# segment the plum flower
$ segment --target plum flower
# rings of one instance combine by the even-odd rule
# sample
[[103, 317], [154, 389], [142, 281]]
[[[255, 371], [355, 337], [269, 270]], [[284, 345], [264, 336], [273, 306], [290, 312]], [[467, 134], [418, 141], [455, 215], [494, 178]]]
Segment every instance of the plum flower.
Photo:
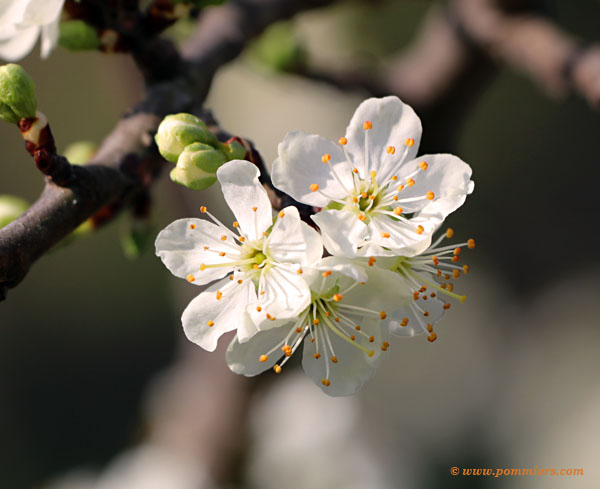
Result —
[[301, 221], [296, 207], [288, 207], [279, 212], [275, 221], [267, 193], [258, 180], [259, 171], [251, 162], [234, 160], [220, 167], [217, 174], [226, 201], [237, 219], [232, 226], [238, 231], [233, 232], [217, 220], [204, 206], [200, 210], [214, 221], [193, 218], [177, 220], [161, 231], [156, 240], [156, 253], [173, 274], [197, 285], [204, 285], [218, 280], [192, 300], [182, 315], [184, 331], [190, 340], [207, 350], [214, 351], [220, 335], [236, 329], [240, 341], [246, 341], [258, 331], [246, 311], [247, 307], [262, 311], [261, 318], [271, 322], [279, 318], [294, 317], [307, 307], [311, 299], [309, 287], [302, 278], [303, 267], [315, 265], [322, 256], [322, 242], [317, 232]]
[[336, 144], [322, 137], [301, 132], [288, 133], [278, 148], [278, 156], [273, 166], [273, 183], [297, 200], [324, 209], [312, 217], [321, 230], [325, 247], [332, 255], [355, 256], [414, 256], [425, 250], [431, 242], [433, 232], [440, 226], [446, 216], [461, 206], [472, 191], [471, 168], [457, 157], [449, 154], [426, 155], [416, 158], [421, 134], [421, 123], [414, 111], [396, 97], [391, 96], [380, 99], [372, 98], [365, 101], [357, 108], [343, 138]]
[[24, 57], [31, 51], [37, 40], [41, 35], [41, 55], [45, 59], [58, 42], [60, 14], [65, 0], [7, 0], [0, 3], [0, 58], [11, 61], [15, 61]]
[[248, 376], [256, 375], [270, 368], [280, 374], [284, 365], [297, 349], [304, 343], [302, 364], [305, 371], [324, 392], [333, 396], [353, 395], [373, 375], [389, 347], [388, 312], [408, 303], [412, 298], [406, 283], [398, 289], [396, 274], [380, 268], [366, 270], [338, 257], [326, 257], [318, 266], [306, 271], [304, 275], [311, 288], [312, 298], [310, 303], [297, 317], [275, 321], [266, 328], [259, 326], [260, 331], [244, 344], [236, 336], [227, 349], [227, 363], [234, 372]]

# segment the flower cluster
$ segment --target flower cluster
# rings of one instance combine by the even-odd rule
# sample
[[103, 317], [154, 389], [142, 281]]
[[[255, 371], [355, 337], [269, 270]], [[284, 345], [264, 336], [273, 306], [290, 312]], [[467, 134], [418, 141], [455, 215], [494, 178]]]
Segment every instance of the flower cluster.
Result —
[[455, 156], [443, 154], [416, 157], [421, 133], [421, 122], [412, 109], [395, 97], [367, 100], [358, 107], [344, 135], [336, 144], [321, 137], [300, 132], [289, 133], [279, 147], [272, 175], [274, 185], [299, 201], [320, 209], [311, 217], [321, 233], [301, 220], [296, 208], [292, 206], [274, 214], [267, 193], [258, 180], [259, 171], [252, 163], [238, 159], [225, 163], [215, 172], [227, 203], [237, 219], [229, 230], [203, 206], [200, 211], [210, 219], [179, 219], [160, 232], [156, 242], [157, 253], [171, 272], [195, 285], [210, 285], [187, 306], [181, 319], [188, 339], [212, 352], [221, 334], [236, 331], [225, 356], [232, 371], [251, 377], [271, 368], [278, 374], [290, 357], [303, 345], [302, 364], [305, 371], [325, 393], [336, 396], [354, 394], [372, 375], [390, 347], [389, 334], [405, 336], [425, 335], [432, 343], [437, 337], [433, 327], [451, 305], [448, 299], [466, 300], [454, 292], [452, 280], [469, 271], [467, 266], [458, 265], [462, 248], [474, 248], [474, 240], [456, 245], [442, 245], [454, 233], [450, 229], [433, 243], [433, 235], [447, 215], [459, 207], [473, 189], [470, 167]]

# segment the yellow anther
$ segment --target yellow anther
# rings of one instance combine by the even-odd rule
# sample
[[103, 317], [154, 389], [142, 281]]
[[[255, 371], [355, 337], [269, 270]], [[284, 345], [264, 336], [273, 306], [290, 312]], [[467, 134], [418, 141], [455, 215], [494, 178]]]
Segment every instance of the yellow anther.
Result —
[[435, 196], [434, 192], [430, 191], [429, 190], [426, 194], [426, 199], [428, 200], [432, 200], [436, 197]]
[[254, 212], [257, 212], [257, 207], [255, 206], [253, 206], [252, 209]]
[[473, 239], [468, 239], [467, 244], [468, 244], [468, 248], [471, 249], [475, 248], [475, 240]]
[[340, 318], [338, 317], [334, 317], [334, 319], [336, 322], [340, 322]]
[[[423, 315], [426, 317], [429, 317], [430, 313], [428, 311], [424, 311]], [[426, 297], [423, 297], [423, 299], [426, 299]]]
[[420, 235], [421, 234], [425, 231], [424, 230], [423, 226], [419, 225], [418, 225], [416, 229], [416, 233]]
[[395, 154], [395, 147], [393, 146], [388, 146], [386, 149], [386, 151], [387, 153], [392, 155]]
[[372, 179], [376, 179], [375, 178], [377, 174], [378, 173], [374, 170], [371, 170], [370, 172], [370, 176]]
[[386, 232], [381, 232], [381, 237], [386, 238], [390, 238], [390, 233]]
[[189, 274], [188, 276], [187, 274], [186, 280], [191, 283], [195, 281], [195, 278], [193, 274]]
[[459, 257], [458, 255], [454, 255], [451, 260], [453, 262], [458, 262], [460, 258]]
[[433, 256], [432, 259], [432, 261], [436, 267], [439, 263], [439, 258], [437, 256]]
[[332, 356], [331, 359], [332, 362], [334, 363], [338, 363], [338, 360], [336, 356]]
[[451, 305], [450, 303], [447, 303], [443, 305], [443, 309], [446, 310], [450, 309]]
[[236, 228], [240, 227], [239, 226], [239, 222], [238, 221], [234, 221], [233, 223], [233, 227]]
[[322, 380], [322, 384], [325, 386], [330, 386], [331, 382], [327, 379], [323, 378]]
[[381, 348], [382, 351], [387, 351], [388, 347], [389, 349], [390, 344], [387, 342], [383, 342]]
[[360, 325], [356, 325], [355, 328], [356, 331], [360, 331], [361, 330], [361, 326]]
[[279, 213], [279, 217], [282, 218], [285, 216], [285, 212], [284, 211], [280, 211]]
[[205, 264], [201, 264], [199, 268], [200, 268], [201, 271], [205, 270], [206, 266]]
[[398, 216], [402, 215], [403, 211], [403, 208], [401, 207], [396, 207], [395, 209], [394, 207], [393, 213], [397, 216]]
[[336, 303], [337, 302], [341, 301], [343, 297], [342, 294], [341, 294], [338, 293], [333, 295], [333, 299]]
[[454, 249], [453, 254], [454, 255], [459, 255], [461, 253], [461, 249], [462, 248], [458, 247]]
[[[452, 283], [448, 283], [448, 285], [447, 290], [451, 292], [453, 292], [453, 285]], [[464, 302], [464, 300], [461, 300], [461, 302]]]
[[450, 279], [450, 275], [448, 274], [444, 274], [444, 278], [445, 280], [449, 280]]
[[262, 307], [261, 306], [257, 306], [256, 309], [257, 312], [261, 312], [262, 311]]
[[299, 268], [296, 273], [299, 275], [301, 275], [303, 272], [304, 271], [300, 268]]
[[210, 327], [214, 326], [215, 323], [211, 320], [210, 319], [207, 323], [208, 327]]
[[393, 199], [394, 201], [398, 201], [398, 196], [394, 196]]
[[225, 235], [221, 235], [220, 239], [223, 241], [225, 241], [227, 238], [227, 236]]
[[368, 197], [368, 193], [366, 192], [362, 192], [361, 195], [362, 198], [365, 199]]
[[325, 314], [326, 317], [330, 317], [331, 315], [332, 314], [328, 311], [326, 311]]
[[324, 277], [327, 277], [331, 275], [333, 271], [329, 270], [322, 273], [323, 278]]
[[232, 275], [230, 275], [229, 278], [230, 281], [233, 281], [234, 280], [234, 276]]
[[397, 189], [398, 192], [402, 191], [405, 187], [405, 186], [401, 184], [401, 185], [398, 186]]
[[375, 257], [371, 256], [368, 261], [368, 265], [372, 267], [376, 261], [377, 261]]
[[436, 293], [434, 292], [433, 291], [430, 295], [431, 298], [435, 298], [436, 297]]
[[369, 338], [369, 342], [372, 342], [370, 343], [374, 342], [375, 337], [374, 336], [370, 336]]
[[216, 295], [216, 299], [218, 300], [222, 300], [221, 299], [223, 295], [221, 291], [217, 291]]
[[266, 315], [267, 319], [270, 319], [268, 320], [274, 321], [276, 318], [268, 313]]
[[427, 336], [427, 340], [430, 342], [434, 342], [437, 338], [437, 334], [434, 332]]
[[410, 178], [407, 178], [406, 181], [407, 186], [409, 186], [409, 187], [414, 185], [415, 183], [414, 179]]
[[397, 181], [398, 178], [395, 174], [393, 177], [392, 175], [392, 180], [395, 181]]
[[353, 173], [358, 174], [359, 172], [360, 171], [356, 168], [354, 168], [352, 169]]
[[377, 197], [376, 196], [372, 194], [368, 196], [369, 200], [373, 200]]
[[225, 252], [219, 252], [219, 256], [223, 257], [227, 254]]
[[318, 353], [316, 353], [313, 355], [314, 359], [319, 359], [321, 355], [321, 354], [317, 352]]
[[352, 341], [355, 341], [355, 335], [351, 335], [350, 338]]
[[372, 123], [369, 121], [365, 121], [363, 124], [363, 128], [364, 130], [368, 130], [372, 129]]
[[458, 269], [454, 269], [453, 272], [453, 278], [458, 279], [460, 275], [460, 271]]
[[241, 236], [240, 238], [239, 236], [239, 241], [242, 242], [243, 242], [247, 239], [243, 236]]
[[327, 164], [331, 159], [331, 155], [327, 153], [326, 153], [322, 155], [321, 159], [324, 164]]
[[454, 234], [454, 232], [452, 228], [448, 228], [446, 232], [446, 238], [452, 238]]
[[260, 268], [258, 264], [253, 264], [253, 268], [254, 270], [258, 270]]
[[193, 230], [194, 229], [196, 229], [196, 225], [194, 224], [190, 224], [189, 228]]
[[341, 145], [346, 145], [348, 141], [347, 142], [347, 138], [343, 137], [341, 137], [338, 139], [338, 143]]
[[319, 188], [319, 185], [317, 184], [311, 184], [310, 187], [309, 187], [312, 192], [316, 192]]
[[297, 327], [296, 329], [296, 333], [298, 333], [298, 334], [302, 332], [303, 330], [303, 328], [301, 327]]
[[280, 374], [282, 370], [281, 366], [280, 366], [276, 364], [273, 368], [276, 374]]
[[400, 324], [400, 325], [404, 327], [408, 325], [409, 319], [405, 317], [406, 318], [403, 318]]
[[314, 318], [312, 322], [313, 325], [318, 325], [320, 322], [321, 321], [317, 318]]
[[407, 138], [405, 142], [405, 146], [409, 147], [413, 147], [415, 142], [414, 143], [414, 139], [410, 138]]
[[470, 269], [468, 265], [464, 265], [463, 268], [463, 272], [464, 274], [468, 274]]
[[380, 312], [380, 318], [381, 320], [386, 319], [387, 315], [385, 311], [383, 310], [381, 311]]
[[243, 282], [243, 280], [242, 279], [238, 279], [237, 282], [238, 284], [242, 284]]
[[260, 355], [259, 360], [262, 363], [266, 362], [268, 360], [268, 356], [264, 354], [262, 355]]
[[371, 350], [367, 353], [369, 357], [372, 357], [374, 355], [374, 351], [372, 350]]
[[358, 203], [359, 201], [358, 197], [354, 196], [353, 197], [352, 199], [354, 203]]
[[421, 161], [418, 165], [419, 168], [424, 171], [428, 168], [428, 166], [427, 162], [423, 161]]
[[361, 214], [358, 215], [358, 219], [364, 222], [366, 220], [366, 216], [365, 215], [361, 213]]
[[432, 331], [433, 333], [433, 328], [432, 324], [427, 324], [427, 331], [431, 333]]
[[209, 250], [209, 247], [207, 246], [203, 246], [203, 248], [205, 251]]
[[207, 211], [207, 207], [205, 206], [201, 206], [200, 209], [201, 213], [206, 213]]

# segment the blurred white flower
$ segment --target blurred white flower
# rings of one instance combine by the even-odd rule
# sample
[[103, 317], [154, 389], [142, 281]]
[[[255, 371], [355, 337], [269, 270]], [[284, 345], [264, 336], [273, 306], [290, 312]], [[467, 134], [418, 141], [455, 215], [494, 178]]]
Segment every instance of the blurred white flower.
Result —
[[0, 58], [10, 61], [15, 61], [25, 57], [31, 50], [41, 35], [41, 58], [46, 58], [58, 42], [60, 14], [65, 0], [1, 0], [0, 5]]
[[304, 370], [325, 393], [334, 396], [343, 396], [356, 393], [367, 380], [371, 378], [389, 347], [388, 322], [388, 312], [408, 303], [412, 298], [409, 288], [404, 283], [398, 287], [396, 274], [380, 268], [371, 268], [368, 273], [362, 267], [353, 265], [347, 260], [336, 257], [327, 257], [316, 267], [303, 273], [312, 291], [312, 302], [295, 318], [258, 324], [259, 332], [245, 343], [240, 343], [236, 336], [227, 350], [227, 363], [234, 372], [250, 376], [256, 375], [272, 367], [277, 373], [304, 341], [302, 366]]
[[274, 223], [271, 204], [265, 190], [258, 180], [259, 172], [254, 164], [241, 160], [233, 160], [220, 167], [217, 174], [226, 201], [237, 219], [233, 226], [240, 234], [233, 233], [202, 206], [201, 211], [209, 216], [215, 223], [200, 219], [182, 219], [174, 222], [161, 231], [156, 240], [156, 253], [173, 274], [197, 285], [204, 285], [221, 278], [190, 302], [182, 317], [183, 326], [188, 339], [209, 351], [214, 351], [219, 337], [226, 332], [236, 330], [240, 341], [246, 341], [258, 331], [245, 310], [261, 311], [261, 318], [272, 322], [279, 318], [295, 317], [307, 307], [311, 299], [309, 287], [302, 277], [303, 267], [314, 266], [321, 258], [323, 250], [320, 235], [300, 219], [297, 208], [293, 207], [282, 209]]
[[299, 201], [324, 209], [312, 217], [321, 230], [325, 247], [332, 255], [355, 256], [413, 256], [419, 254], [429, 246], [433, 232], [440, 226], [446, 216], [461, 206], [472, 191], [471, 168], [457, 157], [449, 154], [425, 155], [415, 160], [421, 135], [421, 123], [414, 111], [396, 97], [391, 96], [380, 99], [372, 98], [365, 101], [357, 108], [344, 136], [336, 144], [322, 137], [301, 132], [288, 133], [278, 149], [279, 155], [273, 166], [273, 181], [276, 186]]

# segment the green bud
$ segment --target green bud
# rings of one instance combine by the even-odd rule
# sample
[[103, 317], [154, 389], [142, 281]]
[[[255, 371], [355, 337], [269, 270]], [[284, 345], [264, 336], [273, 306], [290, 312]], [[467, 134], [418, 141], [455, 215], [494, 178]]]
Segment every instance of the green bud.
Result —
[[177, 166], [171, 171], [170, 176], [173, 181], [192, 190], [203, 190], [211, 186], [216, 180], [216, 171], [227, 159], [222, 151], [216, 150], [211, 146], [201, 143], [193, 143], [185, 148], [185, 150], [181, 153], [177, 162]]
[[16, 219], [29, 208], [29, 203], [26, 201], [20, 198], [8, 195], [0, 195], [0, 228], [4, 227]]
[[60, 23], [60, 31], [59, 44], [64, 48], [72, 51], [87, 50], [94, 50], [99, 48], [101, 43], [96, 29], [88, 24], [81, 20], [68, 20]]
[[194, 115], [183, 113], [166, 116], [158, 127], [155, 138], [160, 154], [167, 160], [174, 163], [178, 161], [179, 156], [183, 151], [185, 147], [195, 142], [199, 142], [213, 146], [217, 146], [218, 142], [216, 136], [209, 131], [203, 121]]
[[32, 118], [36, 116], [37, 102], [33, 80], [21, 66], [16, 64], [7, 64], [0, 67], [0, 118], [7, 122], [16, 124], [23, 118]]
[[71, 164], [78, 165], [84, 165], [93, 157], [99, 147], [96, 143], [88, 141], [80, 141], [70, 144], [63, 152], [63, 154]]
[[245, 155], [246, 155], [247, 151], [241, 143], [237, 141], [234, 141], [230, 143], [220, 143], [219, 147], [225, 155], [228, 161], [238, 159], [244, 159]]
[[273, 71], [278, 72], [294, 71], [305, 63], [306, 56], [306, 52], [303, 46], [294, 32], [292, 24], [288, 22], [278, 22], [267, 29], [263, 34], [251, 47], [249, 51], [250, 59], [259, 64]]

